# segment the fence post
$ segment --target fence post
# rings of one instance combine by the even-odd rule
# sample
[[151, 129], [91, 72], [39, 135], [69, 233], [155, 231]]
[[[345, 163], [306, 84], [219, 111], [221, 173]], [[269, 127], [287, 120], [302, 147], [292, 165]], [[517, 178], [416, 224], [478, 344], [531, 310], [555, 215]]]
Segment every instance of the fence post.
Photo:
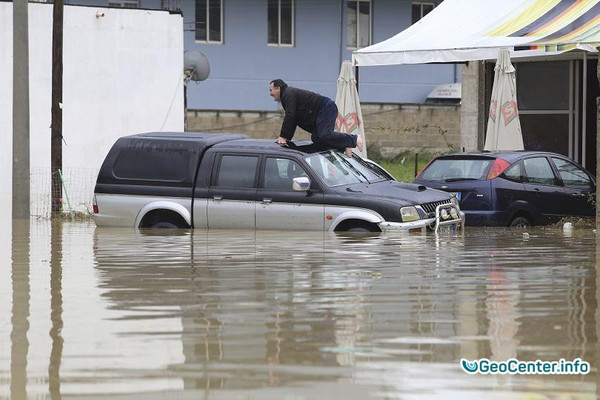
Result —
[[417, 153], [415, 153], [415, 157], [414, 170], [414, 177], [416, 177], [418, 173], [418, 164], [419, 154]]

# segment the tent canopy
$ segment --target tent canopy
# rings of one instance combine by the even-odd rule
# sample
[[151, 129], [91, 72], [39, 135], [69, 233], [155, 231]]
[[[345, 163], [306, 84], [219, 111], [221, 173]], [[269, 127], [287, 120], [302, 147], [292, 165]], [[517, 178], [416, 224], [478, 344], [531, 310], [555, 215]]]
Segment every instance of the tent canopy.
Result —
[[511, 58], [554, 55], [575, 49], [596, 52], [596, 46], [600, 45], [600, 0], [444, 0], [441, 4], [418, 22], [396, 35], [386, 40], [353, 52], [353, 65], [358, 66], [458, 62], [477, 60], [496, 59], [500, 48], [509, 48]]

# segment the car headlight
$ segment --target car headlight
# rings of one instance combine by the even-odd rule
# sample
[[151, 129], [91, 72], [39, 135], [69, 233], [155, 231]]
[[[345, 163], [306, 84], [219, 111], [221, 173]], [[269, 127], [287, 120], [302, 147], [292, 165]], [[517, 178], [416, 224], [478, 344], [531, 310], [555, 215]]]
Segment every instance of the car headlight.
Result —
[[407, 222], [419, 220], [420, 218], [419, 214], [417, 210], [414, 206], [409, 206], [405, 207], [401, 207], [400, 211], [402, 219], [403, 222]]
[[452, 196], [451, 199], [451, 203], [456, 206], [460, 205], [459, 204], [459, 203], [458, 199], [454, 196]]

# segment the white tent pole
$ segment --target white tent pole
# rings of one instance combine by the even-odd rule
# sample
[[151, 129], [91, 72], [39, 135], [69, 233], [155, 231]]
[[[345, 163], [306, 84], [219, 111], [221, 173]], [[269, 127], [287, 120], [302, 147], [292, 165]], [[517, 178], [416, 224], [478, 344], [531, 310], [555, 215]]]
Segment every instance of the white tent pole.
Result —
[[581, 166], [586, 167], [586, 132], [587, 120], [586, 116], [587, 112], [586, 107], [587, 109], [587, 53], [585, 50], [583, 53], [583, 84], [582, 97], [583, 95], [582, 103], [583, 107], [582, 112], [582, 158]]

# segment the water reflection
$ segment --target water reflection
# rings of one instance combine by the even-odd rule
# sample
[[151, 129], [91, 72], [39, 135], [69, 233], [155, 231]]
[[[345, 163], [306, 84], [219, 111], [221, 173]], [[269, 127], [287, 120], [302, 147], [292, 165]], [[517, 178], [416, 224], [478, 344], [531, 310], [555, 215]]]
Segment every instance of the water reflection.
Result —
[[10, 395], [12, 399], [27, 399], [27, 359], [29, 347], [29, 343], [27, 335], [29, 330], [30, 300], [30, 283], [29, 279], [30, 269], [29, 247], [30, 243], [30, 236], [29, 221], [15, 220], [12, 225], [12, 311], [11, 323], [12, 331], [10, 336], [11, 342]]
[[62, 398], [60, 390], [60, 369], [64, 340], [62, 336], [63, 321], [62, 318], [62, 257], [62, 223], [59, 219], [51, 222], [51, 227], [50, 236], [51, 240], [50, 275], [50, 290], [51, 322], [52, 326], [49, 332], [52, 342], [49, 366], [48, 370], [49, 380], [49, 391], [50, 395], [53, 400]]
[[[64, 224], [35, 235], [31, 247], [44, 248], [23, 260], [23, 246], [30, 234], [13, 233], [13, 317], [10, 329], [39, 350], [33, 352], [16, 339], [11, 342], [11, 397], [16, 398], [90, 394], [117, 394], [159, 392], [170, 398], [184, 391], [196, 398], [282, 398], [299, 395], [308, 398], [429, 398], [482, 397], [517, 398], [530, 392], [540, 396], [581, 394], [581, 398], [592, 398], [596, 389], [595, 371], [589, 375], [470, 376], [464, 373], [457, 362], [462, 358], [472, 359], [569, 360], [579, 357], [594, 364], [597, 336], [595, 315], [597, 311], [594, 236], [532, 229], [526, 241], [520, 231], [492, 229], [470, 230], [463, 236], [400, 235], [357, 237], [318, 233], [219, 231], [177, 232], [170, 234], [112, 229], [97, 229], [90, 225]], [[29, 266], [46, 265], [46, 270], [36, 267], [35, 279], [47, 279], [50, 293], [41, 296], [29, 286]], [[40, 388], [42, 365], [47, 367], [47, 387]], [[46, 326], [46, 341], [37, 334], [40, 324]], [[30, 362], [30, 367], [13, 368], [17, 361]], [[50, 302], [49, 313], [35, 312]]]

